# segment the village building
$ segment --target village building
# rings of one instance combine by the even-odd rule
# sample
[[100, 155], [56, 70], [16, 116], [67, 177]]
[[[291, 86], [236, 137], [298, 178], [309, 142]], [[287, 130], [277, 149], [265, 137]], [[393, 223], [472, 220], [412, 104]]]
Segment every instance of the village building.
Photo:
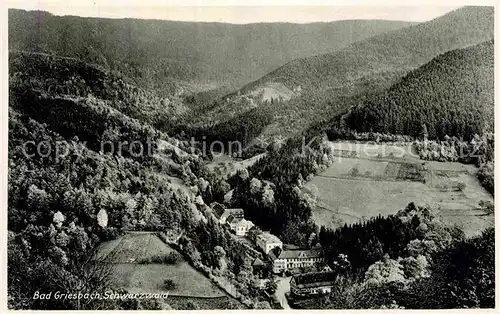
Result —
[[330, 293], [333, 286], [338, 275], [334, 272], [313, 272], [311, 273], [306, 273], [293, 276], [290, 282], [290, 292], [293, 297], [305, 297], [324, 294]]
[[250, 221], [243, 218], [239, 218], [230, 214], [226, 221], [232, 231], [235, 232], [236, 235], [241, 236], [246, 236], [246, 235], [251, 228], [255, 225]]
[[263, 271], [265, 267], [265, 265], [263, 261], [259, 258], [258, 257], [252, 262], [252, 266], [253, 274], [259, 276], [257, 277], [262, 278]]
[[331, 272], [332, 270], [332, 268], [328, 265], [326, 265], [320, 269], [320, 271], [325, 272]]
[[274, 256], [274, 254], [271, 254], [271, 258], [273, 261], [273, 273], [281, 273], [286, 271], [290, 271], [297, 270], [303, 268], [316, 267], [317, 264], [324, 262], [323, 254], [321, 250], [314, 249], [314, 250], [282, 250], [278, 256]]
[[263, 232], [257, 235], [255, 240], [256, 244], [265, 254], [269, 254], [274, 248], [278, 247], [281, 249], [283, 248], [283, 244], [281, 240], [277, 237], [268, 232]]
[[226, 223], [227, 219], [231, 216], [232, 216], [239, 219], [243, 219], [244, 217], [244, 213], [243, 209], [239, 208], [227, 208], [222, 204], [215, 202], [210, 206], [214, 215], [222, 224]]
[[228, 208], [223, 214], [220, 218], [221, 223], [225, 223], [230, 216], [232, 216], [237, 219], [243, 219], [244, 217], [244, 213], [243, 209], [239, 208]]
[[222, 204], [215, 202], [214, 202], [210, 204], [210, 207], [214, 216], [218, 219], [220, 220], [220, 218], [224, 213], [226, 211], [226, 207]]

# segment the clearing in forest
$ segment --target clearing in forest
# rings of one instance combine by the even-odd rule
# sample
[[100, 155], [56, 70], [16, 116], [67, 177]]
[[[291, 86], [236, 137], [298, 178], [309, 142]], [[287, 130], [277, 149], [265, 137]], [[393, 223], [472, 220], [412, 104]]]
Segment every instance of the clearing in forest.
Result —
[[[216, 286], [206, 277], [201, 273], [195, 269], [185, 260], [181, 256], [178, 262], [174, 264], [154, 263], [140, 264], [140, 261], [161, 254], [166, 254], [176, 251], [163, 242], [156, 234], [148, 232], [131, 232], [119, 238], [103, 243], [99, 249], [99, 256], [112, 264], [113, 270], [113, 283], [116, 288], [124, 288], [128, 291], [134, 293], [152, 293], [169, 292], [169, 295], [199, 298], [216, 298], [228, 296], [223, 291]], [[166, 288], [164, 282], [169, 279], [175, 284], [175, 288]]]
[[367, 149], [362, 143], [336, 142], [331, 145], [337, 158], [328, 169], [316, 176], [304, 186], [303, 192], [311, 194], [316, 201], [313, 210], [313, 219], [319, 224], [334, 228], [364, 220], [380, 215], [384, 216], [398, 212], [411, 202], [421, 205], [427, 205], [434, 209], [444, 222], [457, 225], [469, 236], [477, 234], [486, 228], [494, 225], [494, 218], [478, 207], [481, 200], [493, 202], [493, 198], [480, 184], [475, 176], [477, 167], [454, 162], [439, 162], [419, 160], [413, 153], [410, 146], [401, 146], [377, 144], [370, 144]]

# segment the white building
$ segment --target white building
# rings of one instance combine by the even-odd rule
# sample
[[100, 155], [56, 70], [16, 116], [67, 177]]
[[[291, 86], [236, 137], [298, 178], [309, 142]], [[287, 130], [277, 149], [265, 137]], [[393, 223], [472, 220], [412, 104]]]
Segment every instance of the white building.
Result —
[[238, 218], [231, 215], [227, 218], [226, 222], [229, 226], [231, 230], [235, 232], [236, 235], [241, 236], [245, 236], [248, 232], [254, 225], [252, 222], [247, 220], [243, 218]]
[[276, 273], [285, 272], [283, 271], [298, 269], [302, 268], [315, 267], [319, 263], [324, 261], [323, 255], [321, 250], [284, 250], [277, 256], [270, 256], [273, 260], [273, 272]]
[[257, 235], [256, 238], [256, 244], [264, 253], [269, 254], [270, 251], [276, 247], [283, 248], [283, 244], [281, 240], [277, 237], [273, 235], [268, 232], [264, 232], [262, 233]]

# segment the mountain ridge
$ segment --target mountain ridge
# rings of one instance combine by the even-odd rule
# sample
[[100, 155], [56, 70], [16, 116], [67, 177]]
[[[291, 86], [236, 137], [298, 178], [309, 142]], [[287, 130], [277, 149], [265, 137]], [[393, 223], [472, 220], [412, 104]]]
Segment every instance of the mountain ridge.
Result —
[[84, 18], [73, 16], [56, 16], [46, 12], [15, 10], [9, 10], [9, 48], [19, 50], [53, 53], [64, 56], [81, 58], [85, 62], [103, 64], [122, 71], [128, 76], [134, 77], [139, 85], [164, 89], [163, 85], [174, 85], [170, 90], [184, 89], [189, 91], [208, 90], [226, 85], [239, 86], [261, 76], [288, 61], [296, 58], [339, 49], [351, 43], [380, 33], [414, 24], [410, 22], [387, 21], [353, 20], [309, 24], [273, 23], [246, 24], [202, 23], [153, 20]]
[[494, 47], [493, 40], [464, 48], [449, 51], [436, 57], [429, 62], [409, 73], [398, 82], [382, 93], [361, 102], [350, 110], [344, 119], [347, 126], [359, 132], [375, 131], [383, 133], [404, 134], [416, 137], [425, 132], [429, 138], [438, 138], [442, 139], [446, 136], [465, 137], [468, 141], [475, 135], [493, 131], [494, 117]]
[[[390, 41], [411, 35], [420, 35], [419, 32], [424, 33], [418, 38], [396, 41], [394, 47], [403, 47], [408, 53], [400, 53], [398, 57], [405, 56], [409, 59], [419, 56], [419, 62], [404, 60], [396, 63], [398, 67], [414, 67], [425, 58], [433, 57], [438, 54], [465, 46], [460, 43], [455, 44], [451, 43], [445, 47], [437, 47], [436, 52], [426, 52], [432, 45], [415, 44], [415, 39], [424, 40], [442, 46], [454, 41], [464, 41], [466, 46], [489, 40], [493, 35], [493, 7], [463, 7], [427, 22], [422, 23], [379, 35], [354, 43], [347, 47], [336, 52], [324, 54], [293, 60], [244, 87], [240, 90], [242, 94], [256, 84], [267, 81], [274, 76], [284, 77], [290, 66], [299, 63], [310, 63], [317, 60], [320, 64], [312, 67], [312, 72], [327, 71], [334, 71], [328, 63], [342, 70], [339, 59], [353, 61], [353, 54], [358, 50], [365, 50], [372, 48], [383, 49], [375, 46], [387, 45]], [[398, 60], [394, 55], [395, 50], [383, 55], [391, 58], [390, 62], [383, 62], [381, 65], [396, 69], [393, 62]], [[371, 56], [363, 57], [355, 55], [357, 61], [366, 61], [369, 57], [376, 62], [369, 63], [372, 67], [381, 61]], [[439, 42], [431, 34], [436, 31], [444, 35]], [[291, 82], [277, 80], [292, 89], [293, 78]], [[483, 36], [478, 39], [467, 40], [466, 36], [478, 35]], [[458, 27], [464, 32], [459, 32], [459, 36], [454, 36], [457, 32], [457, 26], [452, 24], [462, 22]], [[474, 25], [479, 25], [475, 34], [466, 28], [474, 29]], [[426, 48], [418, 50], [419, 45]], [[483, 15], [483, 20], [476, 17]], [[321, 76], [318, 81], [325, 79]], [[433, 27], [433, 31], [428, 30]], [[484, 32], [489, 33], [484, 36]], [[347, 69], [343, 69], [345, 74]], [[300, 75], [290, 76], [295, 77]], [[320, 85], [318, 82], [313, 82]]]
[[[294, 90], [300, 87], [301, 92], [277, 109], [283, 119], [275, 119], [273, 124], [264, 130], [265, 137], [301, 132], [312, 123], [328, 116], [332, 117], [341, 113], [350, 105], [349, 98], [356, 96], [378, 92], [390, 87], [410, 71], [428, 62], [437, 55], [453, 50], [491, 40], [494, 34], [493, 7], [463, 7], [431, 21], [411, 26], [376, 36], [354, 43], [347, 47], [335, 52], [294, 60], [245, 86], [237, 92], [227, 95], [231, 97], [237, 94], [246, 95], [259, 90], [270, 83], [281, 83], [289, 89]], [[292, 130], [290, 120], [296, 125]]]

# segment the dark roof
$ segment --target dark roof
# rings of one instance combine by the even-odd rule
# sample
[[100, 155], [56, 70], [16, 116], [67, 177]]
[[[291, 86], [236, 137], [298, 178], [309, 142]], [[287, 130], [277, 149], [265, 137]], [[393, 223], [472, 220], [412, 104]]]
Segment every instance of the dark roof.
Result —
[[333, 282], [335, 281], [337, 277], [337, 273], [335, 272], [310, 272], [312, 273], [307, 273], [296, 275], [295, 274], [292, 278], [298, 286], [299, 285], [303, 285], [320, 283], [324, 283]]
[[230, 209], [225, 209], [223, 213], [220, 217], [217, 218], [222, 219], [226, 219], [230, 217], [232, 215], [239, 218], [243, 218], [244, 217], [244, 213], [243, 209], [239, 208], [228, 208]]
[[283, 244], [283, 248], [286, 250], [296, 250], [300, 249], [300, 247], [296, 245], [290, 244]]
[[291, 259], [310, 258], [315, 258], [322, 257], [322, 254], [323, 255], [321, 250], [313, 249], [315, 250], [283, 250], [278, 257], [280, 259]]
[[237, 216], [235, 215], [244, 215], [244, 210], [241, 208], [232, 208], [228, 209], [228, 211], [230, 214]]
[[214, 214], [219, 220], [221, 216], [222, 216], [226, 209], [224, 205], [223, 205], [219, 203], [215, 202], [210, 205], [210, 206], [212, 209], [213, 214]]
[[226, 222], [230, 224], [232, 223], [236, 223], [240, 221], [241, 219], [242, 218], [237, 218], [231, 214], [230, 214], [226, 220]]
[[276, 260], [277, 258], [276, 254], [273, 252], [276, 250], [272, 249], [269, 253], [269, 256], [272, 261]]

